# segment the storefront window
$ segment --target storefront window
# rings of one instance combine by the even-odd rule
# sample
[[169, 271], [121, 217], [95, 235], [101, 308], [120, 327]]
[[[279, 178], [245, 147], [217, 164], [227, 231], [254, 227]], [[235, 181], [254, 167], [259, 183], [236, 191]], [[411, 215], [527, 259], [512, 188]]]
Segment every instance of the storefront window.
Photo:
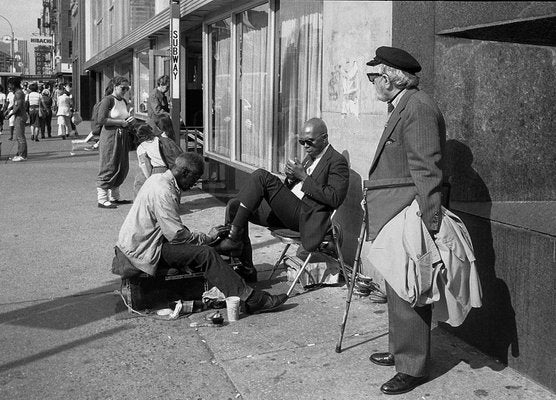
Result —
[[238, 17], [238, 70], [239, 80], [238, 101], [239, 105], [238, 110], [239, 132], [238, 159], [247, 164], [260, 167], [266, 167], [265, 159], [268, 159], [266, 147], [272, 136], [272, 116], [270, 92], [270, 85], [268, 47], [268, 4], [242, 12]]
[[226, 19], [209, 25], [208, 30], [209, 45], [210, 47], [209, 55], [210, 59], [209, 66], [210, 86], [211, 108], [211, 118], [209, 150], [217, 154], [228, 157], [230, 156], [230, 140], [232, 132], [232, 113], [233, 109], [232, 94], [231, 58], [231, 18]]
[[149, 79], [149, 54], [148, 50], [144, 50], [137, 53], [137, 87], [135, 93], [135, 99], [137, 106], [136, 110], [138, 114], [142, 114], [146, 119], [147, 113], [147, 103], [151, 86]]

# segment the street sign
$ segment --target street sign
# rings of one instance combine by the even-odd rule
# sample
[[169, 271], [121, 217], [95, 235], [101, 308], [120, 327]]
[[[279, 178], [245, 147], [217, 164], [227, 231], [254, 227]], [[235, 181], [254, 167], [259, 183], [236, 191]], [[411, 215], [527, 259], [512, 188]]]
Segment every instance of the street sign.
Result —
[[33, 36], [31, 37], [30, 38], [30, 43], [33, 44], [38, 45], [36, 44], [45, 45], [52, 45], [53, 43], [53, 38], [50, 36]]

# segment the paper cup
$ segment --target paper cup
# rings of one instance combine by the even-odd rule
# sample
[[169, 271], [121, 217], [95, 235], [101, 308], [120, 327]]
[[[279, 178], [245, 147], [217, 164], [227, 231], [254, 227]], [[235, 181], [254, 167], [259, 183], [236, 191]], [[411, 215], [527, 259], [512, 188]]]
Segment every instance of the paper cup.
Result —
[[231, 322], [239, 320], [240, 312], [240, 298], [237, 296], [231, 296], [226, 298], [226, 305], [227, 311], [228, 321]]

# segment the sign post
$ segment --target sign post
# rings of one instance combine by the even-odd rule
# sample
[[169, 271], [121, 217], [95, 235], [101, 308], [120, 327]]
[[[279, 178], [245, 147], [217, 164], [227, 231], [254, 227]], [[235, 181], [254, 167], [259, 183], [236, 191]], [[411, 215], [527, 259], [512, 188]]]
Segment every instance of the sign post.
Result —
[[170, 65], [171, 95], [171, 102], [172, 106], [171, 111], [171, 117], [176, 138], [175, 139], [178, 145], [180, 145], [180, 111], [181, 107], [180, 96], [180, 9], [179, 0], [170, 0], [170, 57], [171, 61]]

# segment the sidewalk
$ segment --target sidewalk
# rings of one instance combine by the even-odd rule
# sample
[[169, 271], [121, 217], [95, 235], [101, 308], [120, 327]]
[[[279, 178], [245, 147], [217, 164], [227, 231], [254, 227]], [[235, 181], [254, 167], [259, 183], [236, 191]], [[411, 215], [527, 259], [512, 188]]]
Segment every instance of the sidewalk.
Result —
[[[341, 354], [334, 353], [344, 309], [346, 288], [330, 287], [302, 293], [290, 299], [279, 312], [242, 317], [239, 321], [219, 328], [190, 328], [189, 323], [203, 320], [206, 312], [173, 321], [129, 317], [114, 290], [119, 289], [119, 279], [109, 271], [119, 228], [131, 206], [125, 205], [113, 210], [97, 209], [95, 183], [99, 152], [83, 152], [71, 157], [71, 140], [49, 139], [29, 143], [29, 159], [15, 164], [6, 158], [15, 154], [16, 145], [3, 134], [0, 162], [0, 227], [0, 279], [2, 286], [0, 293], [0, 399], [12, 400], [47, 399], [201, 399], [208, 400], [243, 399], [278, 400], [301, 399], [353, 400], [390, 398], [380, 393], [379, 386], [395, 374], [394, 368], [374, 366], [367, 358], [372, 352], [387, 350], [387, 307], [364, 298], [353, 300]], [[433, 364], [431, 381], [395, 399], [556, 399], [555, 395], [525, 377], [487, 357], [436, 327], [433, 331]], [[224, 203], [195, 187], [182, 197], [184, 222], [192, 229], [206, 231], [212, 226], [224, 222]], [[284, 292], [288, 286], [284, 270], [270, 281], [265, 280], [282, 247], [263, 228], [253, 227], [252, 234], [255, 257], [260, 279], [256, 287], [276, 293]], [[131, 199], [133, 178], [139, 171], [134, 153], [130, 153], [130, 171], [121, 193]], [[83, 139], [88, 131], [89, 123], [85, 122], [78, 127]]]

